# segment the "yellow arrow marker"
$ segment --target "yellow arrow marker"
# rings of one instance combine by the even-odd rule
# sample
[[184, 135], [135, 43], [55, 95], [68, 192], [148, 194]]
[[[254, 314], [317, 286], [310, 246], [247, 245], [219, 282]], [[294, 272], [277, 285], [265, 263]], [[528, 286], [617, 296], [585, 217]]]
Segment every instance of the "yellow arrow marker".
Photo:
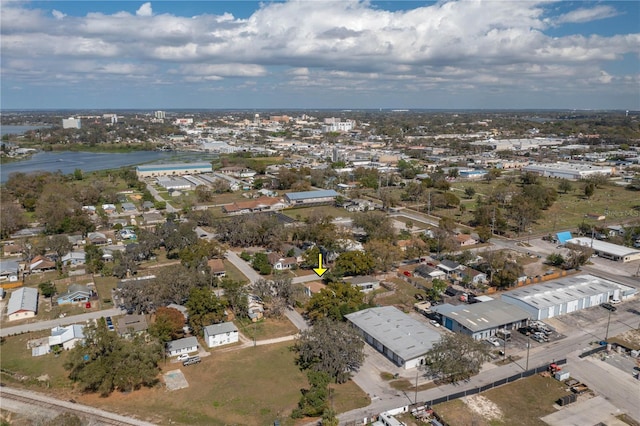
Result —
[[323, 268], [322, 254], [320, 252], [319, 255], [319, 262], [318, 260], [319, 265], [318, 268], [314, 268], [313, 271], [320, 277], [328, 270], [327, 268]]

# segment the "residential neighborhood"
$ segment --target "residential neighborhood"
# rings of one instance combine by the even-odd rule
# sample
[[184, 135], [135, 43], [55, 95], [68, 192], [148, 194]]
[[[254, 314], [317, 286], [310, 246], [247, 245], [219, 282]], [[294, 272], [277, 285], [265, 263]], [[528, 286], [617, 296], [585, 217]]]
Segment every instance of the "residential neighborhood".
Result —
[[[602, 370], [613, 380], [593, 380], [593, 396], [613, 394], [609, 402], [631, 418], [640, 419], [636, 404], [610, 388], [631, 388], [640, 347], [636, 313], [640, 311], [640, 219], [637, 214], [640, 136], [619, 145], [602, 135], [595, 146], [586, 131], [594, 119], [586, 119], [580, 130], [558, 133], [556, 127], [521, 117], [517, 126], [495, 114], [392, 116], [405, 130], [401, 137], [384, 126], [388, 116], [348, 113], [258, 115], [236, 112], [218, 116], [157, 111], [132, 117], [124, 113], [117, 125], [131, 122], [150, 130], [164, 123], [169, 131], [153, 141], [165, 149], [195, 152], [199, 161], [175, 161], [131, 166], [105, 172], [11, 174], [3, 184], [3, 223], [0, 275], [2, 317], [3, 369], [15, 375], [6, 383], [14, 385], [29, 363], [53, 362], [58, 381], [73, 390], [74, 400], [89, 404], [90, 394], [101, 394], [109, 406], [124, 391], [142, 407], [140, 388], [164, 402], [164, 416], [175, 407], [169, 396], [199, 401], [205, 388], [224, 396], [220, 387], [234, 377], [240, 387], [282, 379], [273, 393], [278, 409], [265, 408], [264, 418], [241, 422], [312, 422], [327, 414], [328, 398], [313, 407], [306, 396], [314, 386], [329, 386], [341, 409], [334, 413], [340, 424], [402, 424], [449, 415], [449, 397], [484, 386], [510, 386], [509, 376], [525, 381], [561, 359], [567, 370], [587, 383], [578, 366], [583, 358], [614, 360], [625, 374]], [[114, 129], [103, 115], [78, 114], [79, 120]], [[91, 371], [101, 352], [108, 369]], [[161, 416], [144, 410], [146, 419], [162, 425]], [[604, 115], [615, 130], [623, 117]], [[465, 356], [454, 351], [459, 347], [470, 348]], [[569, 386], [546, 374], [563, 389]]]

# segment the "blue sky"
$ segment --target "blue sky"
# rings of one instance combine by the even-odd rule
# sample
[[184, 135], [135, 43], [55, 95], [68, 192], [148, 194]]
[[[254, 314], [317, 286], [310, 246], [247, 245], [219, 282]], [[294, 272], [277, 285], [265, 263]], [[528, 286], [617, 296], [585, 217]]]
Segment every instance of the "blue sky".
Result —
[[640, 1], [533, 1], [525, 0], [413, 1], [303, 0], [274, 2], [230, 1], [1, 1], [0, 6], [1, 85], [0, 102], [1, 109], [242, 108], [478, 108], [621, 109], [640, 110]]

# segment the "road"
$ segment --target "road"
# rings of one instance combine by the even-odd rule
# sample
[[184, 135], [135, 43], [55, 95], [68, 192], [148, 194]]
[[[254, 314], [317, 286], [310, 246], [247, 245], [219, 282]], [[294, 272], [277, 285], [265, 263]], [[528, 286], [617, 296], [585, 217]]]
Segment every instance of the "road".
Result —
[[0, 332], [0, 336], [5, 336], [35, 331], [46, 330], [53, 328], [57, 326], [61, 326], [81, 323], [102, 317], [121, 315], [125, 312], [118, 308], [113, 308], [104, 310], [96, 311], [50, 320], [24, 324], [8, 327], [3, 326]]
[[147, 183], [147, 188], [154, 198], [156, 200], [160, 202], [164, 202], [166, 206], [166, 211], [169, 213], [174, 213], [180, 211], [180, 210], [175, 208], [161, 196], [151, 183]]

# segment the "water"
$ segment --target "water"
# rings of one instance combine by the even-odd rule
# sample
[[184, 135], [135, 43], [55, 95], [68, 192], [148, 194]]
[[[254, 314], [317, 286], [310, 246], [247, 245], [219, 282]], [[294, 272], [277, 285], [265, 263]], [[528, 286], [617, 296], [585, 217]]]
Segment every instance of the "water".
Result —
[[183, 153], [152, 151], [138, 151], [127, 153], [105, 153], [67, 152], [38, 152], [24, 160], [2, 164], [0, 172], [0, 182], [3, 183], [7, 181], [10, 174], [16, 172], [28, 173], [37, 171], [60, 172], [64, 174], [70, 174], [79, 169], [85, 172], [119, 168], [153, 162], [164, 162], [207, 161], [214, 156], [201, 153]]
[[44, 128], [47, 126], [37, 126], [15, 125], [4, 125], [0, 127], [0, 137], [6, 134], [11, 134], [20, 135], [30, 130], [35, 130], [40, 128]]

